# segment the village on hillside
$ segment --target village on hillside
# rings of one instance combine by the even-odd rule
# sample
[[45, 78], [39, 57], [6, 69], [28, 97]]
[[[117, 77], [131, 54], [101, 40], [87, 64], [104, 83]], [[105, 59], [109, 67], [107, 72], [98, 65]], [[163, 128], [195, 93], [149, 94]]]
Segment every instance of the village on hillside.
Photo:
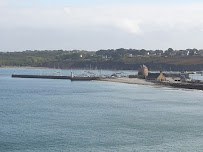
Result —
[[29, 50], [21, 52], [0, 52], [0, 67], [10, 66], [21, 67], [43, 67], [65, 69], [89, 69], [90, 67], [93, 69], [98, 69], [121, 70], [137, 70], [141, 64], [145, 64], [148, 68], [150, 70], [156, 71], [161, 69], [165, 71], [203, 71], [203, 50], [194, 49], [178, 50], [174, 50], [170, 48], [164, 51], [162, 50], [128, 49], [121, 48], [119, 49], [111, 49], [94, 51], [76, 50], [69, 51], [67, 50]]

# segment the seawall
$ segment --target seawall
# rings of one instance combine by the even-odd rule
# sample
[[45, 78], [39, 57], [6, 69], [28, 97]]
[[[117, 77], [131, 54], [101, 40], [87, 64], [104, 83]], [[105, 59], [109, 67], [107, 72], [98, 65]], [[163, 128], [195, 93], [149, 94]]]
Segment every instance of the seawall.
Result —
[[24, 75], [12, 74], [12, 77], [15, 78], [31, 78], [46, 79], [71, 79], [71, 76], [61, 76], [47, 75]]

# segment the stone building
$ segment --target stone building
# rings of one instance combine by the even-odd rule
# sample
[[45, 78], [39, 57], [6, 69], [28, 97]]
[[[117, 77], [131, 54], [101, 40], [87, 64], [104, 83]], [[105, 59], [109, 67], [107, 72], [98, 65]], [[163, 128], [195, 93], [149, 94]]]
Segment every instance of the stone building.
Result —
[[138, 76], [141, 78], [146, 78], [148, 75], [148, 69], [145, 65], [141, 65], [138, 72]]
[[162, 72], [161, 70], [160, 73], [148, 73], [147, 80], [158, 81], [166, 81], [166, 77], [165, 76]]

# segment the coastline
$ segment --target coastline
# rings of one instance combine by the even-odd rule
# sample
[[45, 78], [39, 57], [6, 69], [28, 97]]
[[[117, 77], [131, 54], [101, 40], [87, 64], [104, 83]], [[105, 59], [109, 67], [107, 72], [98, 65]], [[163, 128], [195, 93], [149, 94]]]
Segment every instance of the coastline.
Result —
[[145, 85], [158, 86], [160, 86], [152, 82], [149, 82], [143, 79], [135, 78], [122, 77], [120, 78], [107, 78], [99, 80], [101, 81], [116, 82], [121, 83], [134, 84]]
[[[98, 80], [95, 81], [104, 81], [120, 83], [132, 84], [143, 85], [147, 85], [157, 87], [175, 88], [184, 89], [195, 90], [199, 90], [203, 91], [203, 83], [197, 83], [191, 82], [185, 83], [187, 82], [182, 82], [176, 83], [178, 82], [172, 83], [167, 82], [153, 81], [148, 81], [144, 79], [135, 78], [123, 77], [108, 77], [104, 78], [101, 78]], [[17, 68], [34, 69], [39, 69], [39, 67], [28, 67], [20, 66], [22, 67], [16, 66], [3, 66], [5, 67], [0, 67], [1, 68]], [[51, 68], [44, 67], [40, 67], [40, 69], [49, 69]]]
[[195, 90], [199, 90], [203, 91], [203, 85], [198, 85], [197, 83], [197, 85], [186, 83], [169, 83], [155, 82], [151, 82], [144, 80], [146, 79], [132, 78], [123, 77], [121, 78], [110, 78], [98, 80], [101, 81], [115, 82], [120, 83], [132, 84], [143, 85], [147, 85], [157, 87], [175, 88], [184, 89]]

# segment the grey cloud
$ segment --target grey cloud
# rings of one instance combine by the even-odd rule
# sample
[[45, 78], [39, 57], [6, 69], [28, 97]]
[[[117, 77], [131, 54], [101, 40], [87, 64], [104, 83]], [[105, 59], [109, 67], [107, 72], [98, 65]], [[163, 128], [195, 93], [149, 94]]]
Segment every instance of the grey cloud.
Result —
[[202, 11], [203, 3], [198, 4], [184, 5], [142, 5], [135, 5], [98, 6], [69, 7], [49, 8], [38, 8], [28, 7], [24, 8], [12, 7], [4, 7], [0, 9], [0, 40], [0, 50], [10, 51], [30, 49], [80, 49], [95, 50], [105, 48], [117, 48], [121, 47], [132, 48], [165, 49], [169, 47], [183, 48], [192, 47], [201, 47], [202, 43], [201, 40], [203, 35], [202, 31], [203, 27], [203, 9]]

